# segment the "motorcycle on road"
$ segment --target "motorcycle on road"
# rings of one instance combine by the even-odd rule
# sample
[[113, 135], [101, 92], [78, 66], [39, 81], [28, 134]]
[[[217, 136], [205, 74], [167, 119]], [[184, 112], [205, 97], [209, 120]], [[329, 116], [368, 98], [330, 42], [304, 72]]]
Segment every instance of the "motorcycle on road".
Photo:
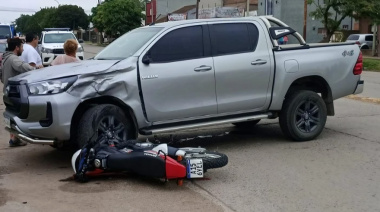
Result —
[[72, 166], [75, 173], [73, 178], [80, 182], [86, 182], [92, 177], [112, 173], [119, 173], [130, 172], [142, 176], [167, 180], [176, 179], [178, 184], [181, 185], [184, 179], [204, 178], [206, 172], [210, 169], [219, 168], [228, 164], [228, 157], [223, 153], [208, 151], [203, 148], [195, 148], [191, 147], [179, 148], [172, 147], [165, 144], [155, 144], [148, 142], [141, 143], [135, 140], [119, 141], [114, 138], [100, 137], [94, 142], [90, 142], [81, 149], [75, 152], [72, 158]]

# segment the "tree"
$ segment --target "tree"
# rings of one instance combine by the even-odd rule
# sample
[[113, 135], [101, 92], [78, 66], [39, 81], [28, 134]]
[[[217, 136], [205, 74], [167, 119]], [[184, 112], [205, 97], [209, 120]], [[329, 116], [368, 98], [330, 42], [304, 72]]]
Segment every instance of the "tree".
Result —
[[31, 17], [30, 15], [26, 15], [22, 14], [20, 17], [15, 20], [15, 23], [17, 27], [16, 26], [16, 31], [21, 32], [25, 32], [26, 30], [27, 25], [28, 21], [32, 18]]
[[23, 34], [30, 33], [39, 33], [44, 29], [42, 28], [50, 27], [54, 27], [54, 23], [55, 17], [56, 8], [52, 7], [50, 8], [44, 8], [39, 11], [33, 15], [32, 16], [28, 15], [22, 15], [18, 18], [16, 19], [17, 31], [21, 31]]
[[74, 30], [79, 28], [80, 27], [83, 29], [87, 29], [89, 25], [89, 19], [83, 8], [80, 7], [75, 5], [62, 5], [57, 8], [55, 15], [55, 27], [68, 27]]
[[380, 18], [377, 11], [380, 6], [380, 0], [308, 0], [309, 5], [313, 4], [318, 8], [309, 15], [321, 20], [326, 30], [326, 36], [323, 40], [323, 42], [328, 42], [335, 31], [339, 29], [341, 22], [347, 17], [352, 17], [357, 19], [362, 17], [365, 18], [378, 19]]
[[143, 17], [141, 3], [139, 0], [107, 0], [101, 4], [97, 6], [96, 13], [93, 17], [92, 21], [93, 21], [95, 27], [109, 35], [116, 38], [125, 33], [133, 29], [141, 26], [141, 22]]
[[89, 24], [89, 19], [87, 15], [82, 8], [75, 5], [62, 5], [57, 8], [53, 7], [48, 8], [48, 7], [42, 9], [31, 16], [27, 15], [22, 15], [16, 19], [17, 31], [21, 31], [23, 34], [30, 33], [34, 33], [38, 34], [45, 28], [65, 28], [78, 29], [78, 27], [85, 29], [87, 29]]
[[94, 26], [95, 27], [101, 32], [105, 31], [104, 30], [103, 21], [99, 18], [95, 18], [97, 15], [98, 7], [94, 7], [91, 9], [92, 15], [91, 14], [90, 19], [92, 22]]

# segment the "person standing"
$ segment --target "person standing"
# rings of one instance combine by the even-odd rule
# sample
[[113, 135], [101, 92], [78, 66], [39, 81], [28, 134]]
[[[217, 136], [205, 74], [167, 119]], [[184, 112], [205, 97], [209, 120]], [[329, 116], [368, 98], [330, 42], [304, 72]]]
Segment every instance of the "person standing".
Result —
[[286, 45], [288, 42], [288, 37], [286, 36], [284, 36], [284, 44]]
[[76, 58], [76, 53], [78, 48], [78, 44], [76, 40], [72, 39], [69, 39], [65, 41], [64, 46], [64, 50], [65, 54], [64, 55], [60, 55], [53, 60], [51, 64], [52, 66], [66, 63], [77, 62], [80, 60]]
[[[3, 91], [4, 92], [6, 88], [8, 83], [8, 79], [15, 76], [28, 71], [36, 69], [36, 68], [21, 60], [19, 56], [21, 56], [23, 51], [23, 42], [21, 39], [17, 38], [12, 38], [7, 40], [8, 46], [8, 50], [7, 52], [3, 54], [2, 67], [2, 79], [1, 79], [4, 84]], [[9, 146], [12, 147], [21, 146], [25, 146], [27, 143], [19, 139], [12, 134], [10, 134]]]
[[21, 59], [25, 62], [29, 63], [32, 67], [36, 67], [41, 68], [43, 67], [41, 57], [36, 49], [38, 45], [38, 36], [35, 34], [30, 33], [26, 34], [26, 44], [23, 45], [24, 50], [21, 56]]
[[282, 38], [278, 38], [280, 39], [278, 40], [280, 45], [282, 45], [284, 42], [284, 37], [280, 37]]

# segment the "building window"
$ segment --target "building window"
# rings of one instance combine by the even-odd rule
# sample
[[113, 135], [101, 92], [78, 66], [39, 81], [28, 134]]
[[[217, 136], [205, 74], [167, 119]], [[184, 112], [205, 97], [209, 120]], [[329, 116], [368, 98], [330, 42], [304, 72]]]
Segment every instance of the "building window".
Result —
[[265, 0], [266, 15], [273, 15], [273, 8], [274, 10], [273, 5], [273, 1], [275, 0]]

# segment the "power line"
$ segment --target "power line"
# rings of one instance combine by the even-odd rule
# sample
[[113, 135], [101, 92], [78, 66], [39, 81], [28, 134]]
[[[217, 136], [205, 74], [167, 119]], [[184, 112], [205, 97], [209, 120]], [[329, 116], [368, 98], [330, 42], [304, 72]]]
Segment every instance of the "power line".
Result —
[[[0, 7], [0, 11], [13, 12], [21, 12], [34, 13], [39, 11], [39, 10], [24, 8], [14, 8]], [[84, 10], [87, 14], [87, 12], [91, 12], [91, 10]], [[42, 9], [41, 7], [40, 9]]]
[[4, 11], [15, 12], [28, 12], [32, 13], [33, 12], [37, 12], [37, 11], [33, 9], [23, 8], [14, 8], [4, 7], [0, 7], [0, 11]]

